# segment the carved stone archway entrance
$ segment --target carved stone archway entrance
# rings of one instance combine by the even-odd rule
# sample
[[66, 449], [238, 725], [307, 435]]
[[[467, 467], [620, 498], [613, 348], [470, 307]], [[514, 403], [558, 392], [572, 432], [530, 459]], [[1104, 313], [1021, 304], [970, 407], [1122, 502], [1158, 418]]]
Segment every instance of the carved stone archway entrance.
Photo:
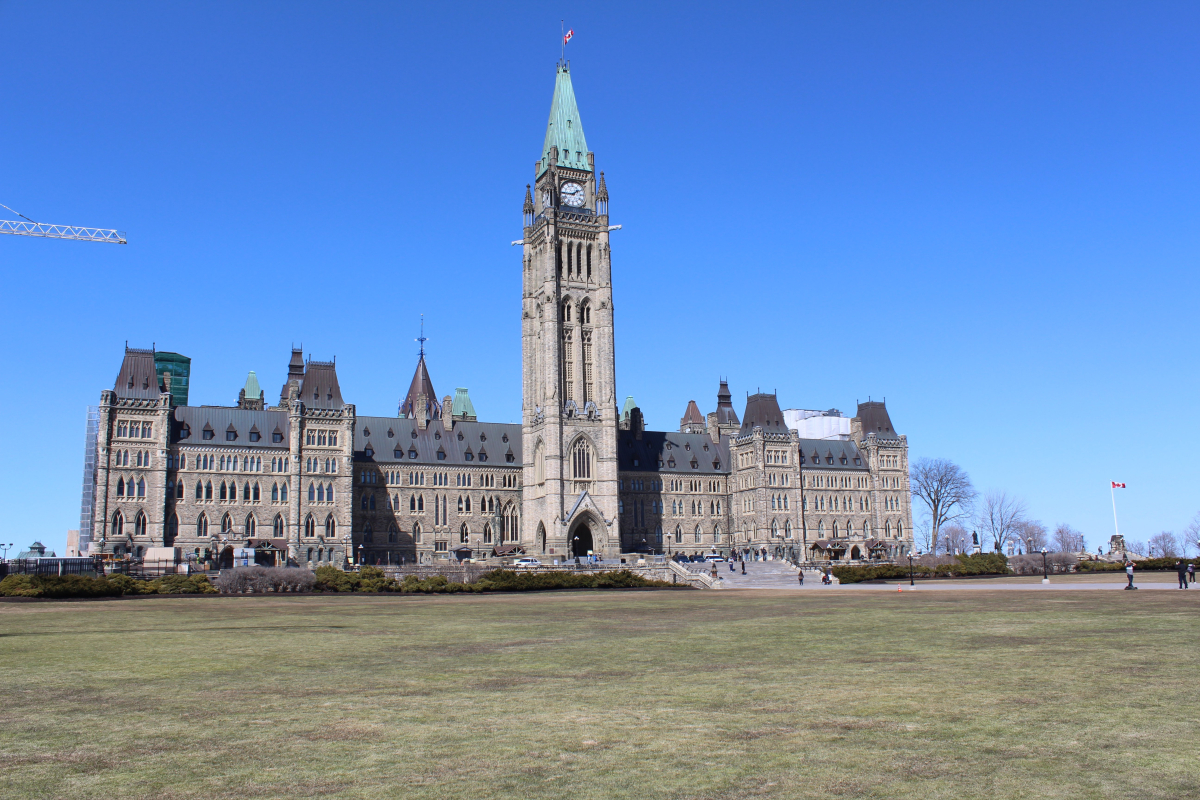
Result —
[[578, 522], [573, 528], [568, 543], [572, 557], [585, 558], [590, 551], [595, 552], [594, 538], [588, 520], [584, 519]]

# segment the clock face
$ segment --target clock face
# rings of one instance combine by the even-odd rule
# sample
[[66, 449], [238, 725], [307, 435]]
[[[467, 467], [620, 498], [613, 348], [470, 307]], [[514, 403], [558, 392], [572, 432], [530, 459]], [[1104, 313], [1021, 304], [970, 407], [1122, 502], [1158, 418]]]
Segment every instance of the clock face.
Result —
[[584, 194], [582, 186], [574, 182], [567, 182], [562, 185], [560, 191], [563, 204], [568, 206], [577, 208], [582, 206], [584, 202]]

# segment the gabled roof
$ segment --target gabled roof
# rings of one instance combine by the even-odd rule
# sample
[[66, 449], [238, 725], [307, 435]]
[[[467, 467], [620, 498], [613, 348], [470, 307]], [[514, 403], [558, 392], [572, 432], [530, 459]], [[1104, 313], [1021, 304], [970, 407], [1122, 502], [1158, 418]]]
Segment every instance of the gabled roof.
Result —
[[704, 425], [705, 420], [694, 400], [689, 400], [683, 417], [680, 423], [687, 424], [692, 423]]
[[114, 391], [118, 398], [145, 399], [157, 399], [160, 393], [159, 381], [155, 365], [153, 349], [139, 349], [126, 346], [123, 362], [115, 383]]
[[750, 434], [755, 427], [761, 427], [765, 432], [774, 433], [790, 433], [781, 411], [775, 394], [760, 393], [749, 396], [744, 414], [740, 434]]
[[300, 385], [299, 400], [310, 408], [329, 409], [342, 409], [343, 402], [336, 374], [335, 362], [320, 362], [309, 359], [305, 366], [305, 371]]
[[419, 356], [417, 365], [407, 394], [400, 404], [399, 414], [409, 418], [415, 418], [416, 402], [418, 395], [424, 394], [426, 398], [426, 413], [430, 419], [440, 416], [440, 406], [429, 376], [425, 362], [424, 353]]
[[542, 172], [552, 166], [549, 162], [551, 146], [558, 146], [558, 165], [583, 170], [590, 170], [587, 159], [588, 149], [572, 85], [569, 62], [560, 62], [556, 68], [556, 80], [542, 156]]

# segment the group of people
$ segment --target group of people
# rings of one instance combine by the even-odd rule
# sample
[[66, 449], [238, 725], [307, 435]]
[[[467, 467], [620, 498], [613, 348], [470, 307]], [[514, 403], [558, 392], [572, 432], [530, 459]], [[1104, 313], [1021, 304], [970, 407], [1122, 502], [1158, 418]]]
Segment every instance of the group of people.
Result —
[[[1182, 559], [1178, 559], [1175, 565], [1180, 589], [1188, 589], [1189, 585], [1195, 583], [1195, 565]], [[1127, 560], [1125, 564], [1125, 570], [1128, 582], [1125, 589], [1137, 589], [1134, 585], [1134, 576], [1135, 562], [1131, 560]]]

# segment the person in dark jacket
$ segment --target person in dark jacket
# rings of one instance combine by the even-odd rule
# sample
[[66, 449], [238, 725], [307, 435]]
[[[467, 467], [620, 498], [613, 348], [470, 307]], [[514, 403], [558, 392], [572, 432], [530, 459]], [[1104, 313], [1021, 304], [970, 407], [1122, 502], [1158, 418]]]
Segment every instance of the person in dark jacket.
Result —
[[799, 586], [803, 587], [804, 583], [804, 572], [801, 568], [798, 572], [798, 578]]
[[1188, 564], [1180, 558], [1175, 566], [1176, 568], [1180, 589], [1188, 589]]

